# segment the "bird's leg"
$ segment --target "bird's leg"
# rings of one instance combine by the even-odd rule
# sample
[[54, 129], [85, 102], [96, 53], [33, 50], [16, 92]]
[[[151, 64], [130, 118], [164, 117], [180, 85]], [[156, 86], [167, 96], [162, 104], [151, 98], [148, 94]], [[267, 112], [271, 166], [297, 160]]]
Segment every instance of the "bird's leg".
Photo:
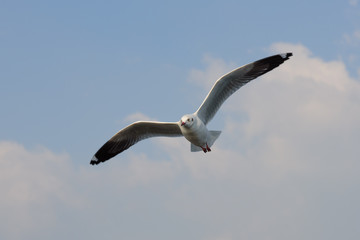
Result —
[[206, 144], [206, 149], [209, 153], [211, 150], [207, 143]]
[[205, 154], [207, 151], [207, 149], [201, 146], [202, 149]]

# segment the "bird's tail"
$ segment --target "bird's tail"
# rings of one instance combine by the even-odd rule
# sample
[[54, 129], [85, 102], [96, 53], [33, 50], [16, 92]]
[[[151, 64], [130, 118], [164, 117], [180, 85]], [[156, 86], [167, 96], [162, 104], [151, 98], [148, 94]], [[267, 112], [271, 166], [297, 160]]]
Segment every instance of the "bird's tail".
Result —
[[[210, 133], [208, 138], [208, 142], [207, 143], [210, 148], [214, 143], [221, 133], [221, 131], [209, 131]], [[191, 152], [203, 151], [202, 150], [202, 148], [195, 145], [191, 143]]]

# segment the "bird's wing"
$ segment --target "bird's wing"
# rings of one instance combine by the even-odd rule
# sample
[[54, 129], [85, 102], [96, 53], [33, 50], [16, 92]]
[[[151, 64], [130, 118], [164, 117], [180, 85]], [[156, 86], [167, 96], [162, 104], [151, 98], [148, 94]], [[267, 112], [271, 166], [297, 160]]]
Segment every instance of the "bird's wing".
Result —
[[218, 79], [209, 93], [199, 108], [196, 112], [199, 118], [203, 121], [205, 125], [212, 119], [220, 107], [227, 98], [241, 87], [252, 80], [268, 72], [277, 67], [285, 61], [288, 60], [292, 53], [285, 53], [268, 57], [243, 66], [236, 69]]
[[121, 130], [117, 133], [100, 148], [95, 154], [91, 160], [90, 165], [98, 164], [107, 160], [122, 152], [141, 140], [152, 137], [161, 136], [173, 137], [178, 136], [182, 136], [182, 134], [178, 123], [155, 122], [141, 121], [140, 122], [136, 122], [128, 126]]

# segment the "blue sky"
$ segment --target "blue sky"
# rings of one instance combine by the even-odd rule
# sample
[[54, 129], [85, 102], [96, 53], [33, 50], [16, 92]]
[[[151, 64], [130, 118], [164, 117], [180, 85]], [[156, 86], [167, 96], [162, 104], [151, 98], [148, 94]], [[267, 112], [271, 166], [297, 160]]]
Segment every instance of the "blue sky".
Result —
[[[7, 239], [60, 239], [71, 236], [81, 239], [205, 239], [325, 239], [354, 238], [359, 235], [359, 214], [358, 171], [360, 103], [359, 94], [360, 56], [360, 2], [356, 0], [342, 1], [274, 1], [105, 1], [2, 1], [0, 12], [0, 107], [1, 111], [0, 140], [0, 160], [3, 166], [0, 172], [2, 198], [0, 202], [0, 237]], [[155, 139], [142, 142], [103, 165], [89, 166], [89, 159], [105, 141], [120, 129], [135, 120], [148, 119], [163, 121], [176, 121], [184, 114], [194, 112], [218, 77], [236, 67], [281, 51], [294, 51], [293, 58], [274, 71], [239, 90], [225, 105], [210, 124], [210, 128], [224, 131], [209, 155], [189, 153], [189, 143], [182, 139]]]

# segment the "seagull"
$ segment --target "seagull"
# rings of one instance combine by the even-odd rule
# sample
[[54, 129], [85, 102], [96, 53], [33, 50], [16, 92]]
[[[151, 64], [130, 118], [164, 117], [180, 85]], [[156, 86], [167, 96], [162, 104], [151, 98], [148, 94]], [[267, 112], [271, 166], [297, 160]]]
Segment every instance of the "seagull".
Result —
[[112, 137], [95, 153], [90, 162], [91, 165], [96, 165], [112, 158], [130, 147], [140, 141], [152, 137], [175, 137], [184, 136], [191, 144], [191, 152], [203, 151], [205, 153], [212, 151], [210, 148], [219, 136], [222, 131], [209, 131], [206, 126], [214, 116], [225, 101], [229, 97], [241, 87], [252, 80], [272, 70], [277, 67], [292, 56], [292, 53], [283, 53], [264, 58], [240, 67], [224, 75], [217, 80], [208, 94], [205, 99], [195, 113], [185, 115], [177, 122], [138, 121], [129, 125], [121, 130]]

